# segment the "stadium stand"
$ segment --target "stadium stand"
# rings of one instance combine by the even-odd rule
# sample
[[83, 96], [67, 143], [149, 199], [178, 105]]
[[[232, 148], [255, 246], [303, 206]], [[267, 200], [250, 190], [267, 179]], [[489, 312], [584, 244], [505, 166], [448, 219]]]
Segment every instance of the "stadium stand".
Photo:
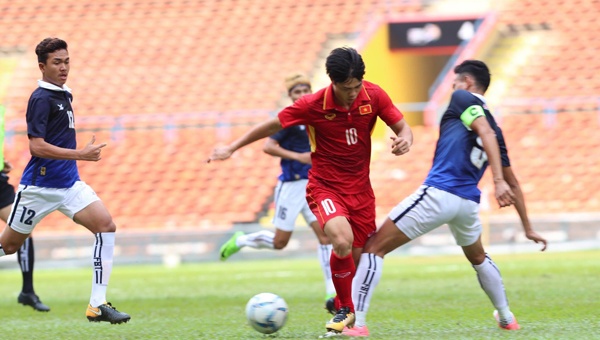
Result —
[[[271, 194], [279, 171], [277, 160], [263, 155], [260, 143], [243, 150], [230, 161], [216, 165], [206, 164], [207, 156], [217, 140], [214, 129], [190, 127], [176, 130], [173, 135], [166, 137], [163, 129], [139, 129], [125, 130], [116, 141], [109, 131], [92, 131], [88, 133], [80, 133], [78, 143], [86, 143], [93, 132], [98, 141], [107, 141], [109, 145], [103, 152], [103, 160], [97, 163], [79, 162], [80, 172], [83, 179], [94, 187], [121, 227], [151, 229], [172, 226], [180, 228], [190, 227], [209, 228], [227, 226], [234, 222], [254, 221], [262, 210], [266, 200]], [[16, 160], [14, 167], [22, 169], [29, 157], [25, 135], [17, 135], [6, 145], [10, 148], [9, 159]], [[73, 225], [60, 214], [53, 214], [45, 220], [40, 227], [49, 226], [70, 229]], [[247, 126], [231, 127], [231, 133], [240, 134]], [[15, 173], [10, 182], [17, 183], [18, 177]]]
[[[542, 2], [533, 0], [509, 1], [502, 9], [500, 22], [515, 31], [544, 31], [543, 44], [530, 52], [526, 66], [520, 69], [519, 76], [515, 78], [505, 96], [510, 98], [537, 97], [548, 98], [570, 96], [597, 96], [600, 89], [600, 80], [593, 76], [600, 68], [600, 62], [596, 56], [599, 43], [598, 34], [600, 29], [596, 22], [600, 9], [596, 1], [582, 0], [569, 1], [559, 0], [551, 0]], [[563, 108], [560, 104], [556, 109], [590, 109], [589, 103], [571, 102]], [[571, 18], [576, 14], [577, 20]]]
[[[501, 117], [501, 124], [509, 150], [512, 166], [520, 182], [527, 201], [527, 206], [530, 213], [541, 214], [600, 211], [599, 183], [597, 179], [600, 174], [600, 156], [597, 151], [600, 146], [600, 137], [596, 132], [600, 125], [600, 115], [598, 111], [552, 114], [515, 114]], [[405, 158], [397, 158], [390, 154], [387, 146], [377, 148], [372, 166], [372, 181], [377, 199], [378, 215], [385, 214], [398, 202], [416, 189], [424, 179], [431, 164], [438, 132], [436, 128], [414, 127], [415, 143], [410, 155]], [[488, 170], [480, 187], [485, 194], [492, 214], [515, 214], [514, 209], [500, 209], [494, 199], [491, 177]]]
[[[108, 141], [101, 163], [80, 163], [82, 178], [92, 185], [110, 208], [120, 228], [141, 229], [198, 228], [228, 228], [234, 222], [255, 222], [268, 206], [279, 170], [277, 160], [262, 154], [260, 142], [242, 151], [231, 161], [206, 166], [205, 159], [216, 142], [226, 142], [252, 124], [273, 114], [282, 95], [282, 76], [295, 70], [311, 73], [329, 35], [356, 33], [376, 16], [387, 13], [401, 14], [427, 11], [421, 0], [316, 0], [303, 3], [291, 0], [266, 0], [251, 2], [243, 0], [202, 1], [177, 0], [135, 1], [101, 0], [69, 0], [53, 3], [36, 0], [15, 0], [0, 6], [0, 28], [4, 33], [0, 50], [15, 63], [2, 68], [3, 83], [11, 82], [5, 92], [8, 126], [16, 132], [7, 139], [7, 153], [16, 168], [10, 179], [15, 184], [29, 157], [23, 119], [28, 97], [39, 77], [33, 52], [36, 43], [46, 36], [60, 36], [69, 42], [73, 66], [68, 85], [74, 89], [76, 116], [80, 143], [86, 143], [93, 133], [99, 142]], [[514, 166], [522, 182], [531, 213], [599, 211], [598, 194], [599, 156], [592, 152], [600, 146], [598, 112], [585, 100], [556, 101], [549, 114], [512, 115], [512, 106], [500, 107]], [[582, 23], [594, 21], [600, 10], [593, 1], [550, 0], [547, 6], [533, 0], [503, 2], [498, 9], [500, 23], [507, 31], [540, 33], [546, 48], [529, 48], [525, 60], [519, 74], [503, 73], [502, 98], [597, 97], [600, 80], [593, 77], [600, 65], [594, 53], [600, 45], [594, 25], [584, 26], [566, 20], [563, 13], [577, 11]], [[385, 140], [374, 145], [372, 172], [373, 183], [378, 199], [378, 215], [383, 214], [420, 184], [430, 166], [437, 135], [436, 128], [415, 127], [415, 145], [408, 158], [391, 157]], [[56, 213], [44, 221], [38, 230], [74, 229], [72, 223]], [[519, 53], [531, 40], [514, 38], [507, 43]], [[493, 213], [505, 213], [508, 209], [498, 210], [492, 202]]]
[[[37, 0], [31, 1], [16, 0], [0, 9], [0, 30], [10, 33], [1, 44], [10, 47], [20, 47], [26, 51], [25, 60], [15, 74], [13, 88], [8, 99], [13, 113], [24, 111], [33, 80], [40, 76], [31, 53], [41, 36], [54, 35], [64, 37], [71, 45], [71, 56], [75, 64], [69, 83], [76, 93], [77, 105], [78, 115], [112, 115], [171, 112], [196, 112], [200, 110], [221, 110], [271, 108], [280, 96], [281, 79], [285, 74], [295, 70], [311, 71], [312, 64], [328, 34], [357, 31], [379, 9], [388, 10], [383, 0], [358, 1], [335, 1], [317, 0], [303, 5], [291, 0], [266, 0], [249, 3], [244, 0], [210, 1], [188, 1], [184, 0], [127, 2], [114, 0], [92, 1], [69, 0], [52, 4]], [[91, 69], [79, 61], [100, 58], [102, 67]], [[410, 9], [419, 1], [404, 1]], [[402, 6], [398, 5], [388, 9], [399, 10]]]
[[[96, 164], [80, 163], [82, 177], [95, 188], [107, 204], [121, 228], [153, 228], [199, 226], [210, 228], [230, 225], [234, 222], [254, 222], [270, 198], [279, 171], [277, 160], [262, 154], [260, 144], [244, 150], [231, 161], [214, 166], [203, 163], [216, 141], [224, 142], [243, 130], [230, 124], [249, 124], [265, 118], [275, 109], [282, 92], [282, 79], [285, 74], [298, 70], [309, 72], [328, 34], [357, 31], [377, 11], [413, 10], [420, 1], [406, 1], [389, 7], [384, 0], [361, 1], [331, 1], [319, 0], [304, 4], [289, 0], [268, 0], [249, 3], [241, 0], [195, 2], [183, 0], [126, 2], [112, 0], [47, 2], [17, 0], [0, 7], [0, 30], [11, 33], [2, 41], [2, 47], [21, 59], [13, 73], [6, 101], [8, 108], [7, 119], [12, 120], [21, 134], [15, 136], [10, 153], [17, 169], [23, 169], [28, 158], [22, 120], [28, 97], [40, 75], [32, 52], [38, 41], [47, 36], [60, 36], [69, 42], [73, 68], [68, 85], [74, 89], [75, 105], [80, 143], [85, 143], [93, 132], [99, 142], [109, 140], [102, 162]], [[71, 227], [71, 223], [57, 213], [43, 221], [39, 229]], [[185, 112], [220, 112], [195, 118]], [[96, 59], [95, 68], [88, 67], [84, 61]], [[16, 172], [11, 179], [16, 184], [19, 178]], [[128, 122], [117, 120], [134, 115]]]

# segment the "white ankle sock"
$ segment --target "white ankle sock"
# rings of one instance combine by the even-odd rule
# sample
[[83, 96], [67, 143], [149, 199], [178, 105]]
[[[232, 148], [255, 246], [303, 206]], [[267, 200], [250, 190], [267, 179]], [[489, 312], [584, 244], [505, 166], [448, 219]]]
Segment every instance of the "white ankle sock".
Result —
[[376, 256], [375, 254], [363, 253], [360, 258], [359, 264], [357, 268], [355, 276], [353, 280], [352, 296], [355, 307], [356, 320], [355, 325], [361, 327], [366, 325], [366, 318], [368, 310], [375, 288], [379, 282], [382, 274], [383, 264], [383, 258]]
[[253, 248], [259, 249], [263, 248], [274, 249], [273, 242], [275, 236], [274, 232], [267, 230], [262, 230], [260, 231], [243, 235], [237, 238], [236, 245], [241, 248], [247, 246]]
[[0, 257], [4, 256], [6, 255], [1, 245], [0, 246]]
[[109, 233], [99, 233], [95, 234], [95, 238], [93, 258], [93, 263], [94, 271], [92, 279], [92, 290], [90, 300], [90, 304], [92, 307], [96, 307], [106, 302], [106, 292], [113, 265], [113, 257], [115, 241], [115, 235], [114, 231]]
[[510, 310], [507, 305], [507, 307], [497, 309], [499, 317], [500, 321], [504, 321], [508, 324], [512, 322], [513, 320], [513, 316]]
[[498, 311], [500, 320], [512, 322], [512, 315], [508, 306], [508, 302], [500, 272], [496, 265], [486, 253], [486, 258], [483, 263], [477, 265], [473, 265], [473, 267], [476, 271], [479, 282], [482, 288], [488, 296], [494, 306]]

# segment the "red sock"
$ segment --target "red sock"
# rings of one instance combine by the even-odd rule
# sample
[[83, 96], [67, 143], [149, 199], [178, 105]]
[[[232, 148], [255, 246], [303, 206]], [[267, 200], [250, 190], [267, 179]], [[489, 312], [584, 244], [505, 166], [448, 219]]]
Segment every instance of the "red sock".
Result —
[[355, 264], [351, 254], [343, 258], [338, 257], [333, 251], [330, 258], [330, 264], [333, 283], [341, 306], [350, 308], [350, 311], [354, 313], [354, 306], [352, 300], [352, 283], [356, 270]]

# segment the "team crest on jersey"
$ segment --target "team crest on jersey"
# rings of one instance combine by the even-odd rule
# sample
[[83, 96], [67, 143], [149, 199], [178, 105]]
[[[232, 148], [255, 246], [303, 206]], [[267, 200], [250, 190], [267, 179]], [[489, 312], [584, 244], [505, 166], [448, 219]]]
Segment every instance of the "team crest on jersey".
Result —
[[363, 115], [372, 113], [372, 108], [370, 104], [365, 105], [359, 106], [359, 111], [360, 115]]
[[58, 107], [61, 112], [64, 108], [63, 105], [64, 104], [57, 104]]
[[325, 117], [325, 118], [329, 120], [333, 120], [336, 116], [336, 114], [334, 113], [328, 113], [330, 114], [326, 114]]

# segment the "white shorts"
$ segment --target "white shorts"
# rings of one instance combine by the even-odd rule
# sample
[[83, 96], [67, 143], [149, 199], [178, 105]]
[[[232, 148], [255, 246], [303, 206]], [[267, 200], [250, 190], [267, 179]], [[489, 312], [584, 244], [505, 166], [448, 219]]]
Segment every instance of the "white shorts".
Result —
[[444, 224], [448, 224], [458, 246], [469, 246], [476, 242], [483, 230], [479, 218], [479, 204], [475, 202], [427, 185], [422, 185], [418, 190], [394, 207], [388, 216], [395, 223], [397, 227], [411, 239], [415, 239], [435, 229]]
[[61, 212], [72, 219], [75, 214], [94, 202], [100, 200], [92, 188], [83, 181], [76, 181], [71, 188], [49, 188], [26, 185], [19, 185], [9, 218], [8, 225], [14, 230], [23, 234], [30, 234], [38, 223], [47, 215], [56, 210]]
[[279, 181], [275, 189], [274, 199], [275, 201], [275, 215], [273, 219], [273, 223], [277, 229], [290, 232], [294, 230], [296, 220], [300, 212], [308, 225], [317, 220], [317, 219], [310, 209], [306, 200], [306, 186], [309, 180], [305, 179], [296, 181], [284, 182]]

